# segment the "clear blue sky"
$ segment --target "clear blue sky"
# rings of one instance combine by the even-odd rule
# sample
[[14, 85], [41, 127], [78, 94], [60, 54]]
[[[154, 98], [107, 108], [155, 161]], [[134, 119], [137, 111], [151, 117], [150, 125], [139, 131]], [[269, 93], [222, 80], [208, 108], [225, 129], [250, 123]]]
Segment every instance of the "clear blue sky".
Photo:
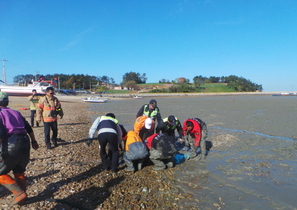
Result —
[[83, 74], [112, 77], [117, 83], [121, 82], [124, 74], [128, 72], [146, 73], [149, 83], [165, 79], [173, 80], [179, 77], [184, 77], [193, 82], [192, 78], [199, 75], [206, 76], [226, 76], [233, 75], [240, 76], [262, 85], [264, 91], [297, 91], [297, 0], [291, 0], [0, 0], [0, 59], [6, 59], [7, 82], [11, 83], [14, 76], [21, 74], [45, 74], [49, 73], [78, 74]]

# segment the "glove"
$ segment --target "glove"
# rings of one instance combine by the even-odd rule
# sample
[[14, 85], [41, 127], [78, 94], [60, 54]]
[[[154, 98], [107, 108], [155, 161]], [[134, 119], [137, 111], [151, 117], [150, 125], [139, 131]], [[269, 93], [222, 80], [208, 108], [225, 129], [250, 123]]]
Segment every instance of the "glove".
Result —
[[92, 143], [92, 139], [88, 139], [88, 141], [86, 143], [87, 146], [90, 146]]

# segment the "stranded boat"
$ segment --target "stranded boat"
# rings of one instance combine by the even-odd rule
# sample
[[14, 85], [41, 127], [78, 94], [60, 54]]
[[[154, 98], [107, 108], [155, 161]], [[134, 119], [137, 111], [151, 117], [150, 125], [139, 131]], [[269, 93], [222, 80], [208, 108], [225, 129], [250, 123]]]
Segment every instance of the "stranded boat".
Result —
[[106, 99], [98, 97], [89, 97], [81, 99], [85, 102], [94, 103], [104, 103], [108, 101], [108, 99]]
[[291, 93], [286, 92], [286, 93], [274, 94], [271, 96], [297, 96], [297, 93]]
[[2, 92], [6, 92], [9, 96], [28, 96], [32, 94], [32, 90], [34, 89], [36, 90], [38, 94], [45, 94], [45, 91], [47, 87], [53, 86], [51, 83], [51, 81], [34, 81], [30, 84], [27, 85], [29, 86], [20, 86], [4, 85], [0, 85], [0, 89]]

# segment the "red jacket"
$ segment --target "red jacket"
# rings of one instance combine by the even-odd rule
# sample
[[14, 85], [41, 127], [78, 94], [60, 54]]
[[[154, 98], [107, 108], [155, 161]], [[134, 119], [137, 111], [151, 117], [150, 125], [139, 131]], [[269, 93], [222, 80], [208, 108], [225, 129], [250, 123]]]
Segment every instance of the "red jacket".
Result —
[[158, 133], [156, 134], [151, 135], [149, 138], [147, 138], [146, 146], [150, 149], [152, 148], [152, 143], [154, 138], [158, 135], [160, 135]]
[[[196, 146], [200, 146], [201, 136], [202, 138], [201, 131], [201, 127], [200, 123], [193, 118], [189, 118], [191, 119], [187, 119], [183, 124], [183, 136], [185, 136], [190, 135], [194, 140], [194, 145]], [[186, 122], [188, 121], [191, 121], [192, 122], [194, 126], [192, 130], [190, 131], [187, 130]]]

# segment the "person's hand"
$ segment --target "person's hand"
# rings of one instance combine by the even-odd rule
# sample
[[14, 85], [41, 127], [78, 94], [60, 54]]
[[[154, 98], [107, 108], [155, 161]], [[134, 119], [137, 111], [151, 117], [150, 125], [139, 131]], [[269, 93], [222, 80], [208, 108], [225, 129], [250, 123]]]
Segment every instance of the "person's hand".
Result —
[[38, 141], [32, 141], [31, 144], [32, 144], [32, 148], [35, 150], [37, 150], [39, 147], [38, 143], [36, 142]]
[[64, 118], [63, 117], [63, 116], [64, 115], [60, 116], [60, 119]]
[[88, 139], [88, 141], [86, 143], [87, 146], [90, 146], [92, 143], [92, 139]]
[[180, 142], [184, 142], [185, 141], [181, 138], [176, 139]]

